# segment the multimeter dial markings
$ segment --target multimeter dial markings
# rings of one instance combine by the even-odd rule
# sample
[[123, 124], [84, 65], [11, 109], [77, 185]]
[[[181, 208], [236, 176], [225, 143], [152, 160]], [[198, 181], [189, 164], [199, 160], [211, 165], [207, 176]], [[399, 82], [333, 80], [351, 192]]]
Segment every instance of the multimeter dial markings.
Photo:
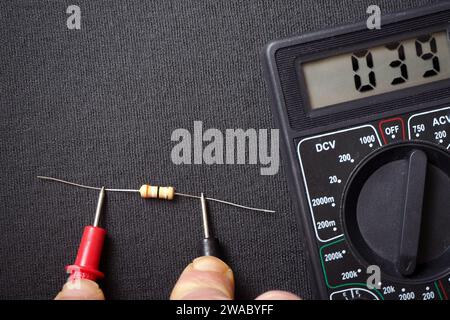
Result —
[[[429, 283], [419, 286], [410, 286], [399, 284], [383, 284], [377, 293], [371, 290], [361, 287], [352, 287], [335, 291], [330, 294], [330, 300], [381, 300], [379, 299], [388, 300], [439, 300], [446, 299], [443, 295], [438, 283]], [[379, 298], [381, 294], [382, 298]]]
[[406, 140], [406, 135], [404, 123], [403, 119], [399, 117], [395, 117], [397, 118], [386, 119], [379, 122], [378, 127], [382, 137], [384, 144], [394, 143]]
[[383, 281], [381, 285], [380, 291], [383, 296], [385, 300], [441, 300], [441, 294], [439, 290], [433, 282], [421, 284], [422, 285], [412, 285]]
[[357, 261], [351, 253], [351, 252], [346, 241], [342, 238], [323, 246], [320, 250], [320, 256], [324, 275], [326, 284], [329, 288], [338, 288], [344, 285], [349, 285], [354, 284], [365, 285], [367, 280], [366, 270]]
[[380, 298], [375, 294], [369, 290], [367, 289], [362, 288], [354, 287], [333, 292], [330, 296], [330, 300], [380, 300]]
[[409, 135], [409, 139], [418, 140], [424, 140], [438, 144], [450, 150], [450, 107], [424, 112], [412, 115], [408, 121]]
[[399, 283], [386, 280], [382, 277], [382, 281], [377, 284], [380, 289], [367, 289], [367, 280], [371, 273], [366, 273], [366, 268], [359, 264], [352, 255], [351, 250], [343, 238], [323, 246], [320, 250], [320, 256], [325, 280], [327, 287], [334, 291], [330, 294], [330, 300], [377, 300], [381, 299], [390, 300], [437, 300], [448, 299], [448, 291], [450, 288], [450, 276], [439, 281], [423, 283], [419, 285]]
[[354, 167], [368, 154], [382, 145], [382, 143], [376, 130], [371, 124], [311, 137], [301, 140], [298, 145], [298, 154], [301, 168], [317, 239], [323, 243], [337, 238], [342, 235], [339, 219], [340, 198], [346, 181]]

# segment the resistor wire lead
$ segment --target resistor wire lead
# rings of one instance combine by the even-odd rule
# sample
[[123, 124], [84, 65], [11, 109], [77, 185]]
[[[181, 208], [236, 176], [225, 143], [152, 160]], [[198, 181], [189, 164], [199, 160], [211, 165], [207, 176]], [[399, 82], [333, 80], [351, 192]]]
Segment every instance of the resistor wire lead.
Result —
[[[263, 209], [246, 206], [227, 201], [215, 198], [205, 197], [206, 200], [212, 201], [244, 209], [249, 210], [261, 212], [272, 213], [276, 212], [273, 210]], [[102, 188], [91, 186], [85, 185], [64, 180], [51, 177], [43, 176], [36, 176], [40, 179], [54, 181], [74, 186], [87, 189], [97, 190], [101, 190]], [[108, 192], [119, 192], [140, 193], [142, 197], [141, 190], [135, 189], [127, 189], [107, 188], [103, 189]], [[201, 199], [201, 196], [194, 195], [183, 193], [178, 192], [174, 192], [174, 195], [191, 198]]]

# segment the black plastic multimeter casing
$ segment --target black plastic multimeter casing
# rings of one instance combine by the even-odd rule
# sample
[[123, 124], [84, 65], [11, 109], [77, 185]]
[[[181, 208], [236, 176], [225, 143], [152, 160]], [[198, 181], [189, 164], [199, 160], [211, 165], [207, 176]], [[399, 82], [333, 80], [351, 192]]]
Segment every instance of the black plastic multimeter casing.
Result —
[[[289, 163], [286, 167], [290, 191], [295, 204], [297, 221], [302, 226], [308, 247], [309, 260], [311, 269], [313, 294], [315, 298], [329, 299], [331, 290], [324, 276], [320, 247], [327, 245], [328, 241], [318, 242], [315, 227], [312, 219], [300, 162], [299, 142], [303, 139], [360, 125], [370, 124], [380, 130], [384, 119], [392, 120], [400, 119], [403, 125], [403, 139], [408, 140], [405, 136], [405, 130], [411, 130], [403, 124], [411, 114], [442, 108], [450, 107], [450, 79], [435, 82], [336, 105], [313, 110], [309, 107], [304, 80], [296, 67], [299, 63], [373, 47], [391, 42], [408, 39], [424, 34], [445, 30], [450, 31], [450, 2], [393, 14], [381, 17], [381, 29], [369, 30], [364, 22], [286, 39], [272, 41], [263, 50], [263, 68], [271, 99], [276, 126], [280, 128], [282, 139], [282, 158]], [[390, 142], [383, 137], [382, 145]], [[439, 290], [439, 297], [443, 298], [443, 290]], [[435, 282], [437, 288], [441, 283]]]

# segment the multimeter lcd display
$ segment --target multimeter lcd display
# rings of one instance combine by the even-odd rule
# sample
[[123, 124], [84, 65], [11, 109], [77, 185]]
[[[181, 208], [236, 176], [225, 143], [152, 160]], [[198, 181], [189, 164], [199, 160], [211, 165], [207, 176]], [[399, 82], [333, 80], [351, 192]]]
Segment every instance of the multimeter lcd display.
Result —
[[311, 108], [315, 109], [377, 95], [450, 78], [450, 42], [446, 31], [429, 34], [383, 45], [301, 64], [302, 69], [305, 80]]

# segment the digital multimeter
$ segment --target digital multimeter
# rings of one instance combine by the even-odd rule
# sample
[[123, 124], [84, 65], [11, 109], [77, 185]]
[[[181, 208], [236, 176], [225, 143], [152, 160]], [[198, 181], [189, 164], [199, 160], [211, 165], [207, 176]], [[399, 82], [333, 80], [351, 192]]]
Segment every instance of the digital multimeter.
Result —
[[[269, 43], [263, 54], [265, 76], [270, 90], [275, 118], [281, 130], [284, 143], [284, 160], [290, 163], [287, 167], [291, 193], [297, 206], [296, 214], [307, 239], [317, 297], [324, 299], [401, 299], [448, 299], [450, 294], [450, 7], [448, 3], [382, 17], [380, 30], [369, 30], [364, 23], [324, 31]], [[381, 277], [370, 278], [379, 268]]]

